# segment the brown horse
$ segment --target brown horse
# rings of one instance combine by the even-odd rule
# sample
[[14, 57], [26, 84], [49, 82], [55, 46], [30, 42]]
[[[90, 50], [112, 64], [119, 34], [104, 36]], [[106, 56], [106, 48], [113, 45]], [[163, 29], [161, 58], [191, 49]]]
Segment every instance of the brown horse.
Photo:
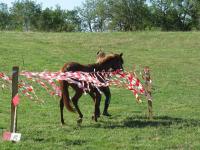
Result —
[[[108, 71], [112, 69], [114, 72], [114, 70], [123, 69], [123, 60], [122, 55], [124, 54], [120, 53], [122, 54], [111, 54], [107, 55], [104, 57], [97, 63], [85, 65], [80, 64], [76, 62], [70, 62], [65, 64], [61, 70], [63, 72], [71, 71], [73, 72], [78, 71], [87, 72], [102, 71]], [[63, 111], [64, 104], [68, 110], [72, 112], [74, 112], [74, 110], [72, 107], [70, 102], [72, 102], [75, 108], [79, 115], [79, 120], [78, 118], [77, 123], [81, 123], [82, 121], [83, 115], [80, 110], [78, 105], [78, 101], [84, 92], [83, 89], [79, 88], [77, 84], [69, 83], [66, 81], [61, 81], [61, 86], [62, 96], [60, 100], [60, 109], [61, 119], [61, 123], [64, 124]], [[97, 121], [97, 119], [100, 115], [100, 111], [99, 107], [101, 98], [101, 94], [99, 93], [98, 89], [92, 86], [90, 86], [90, 91], [86, 91], [92, 98], [95, 103], [94, 118], [95, 121]], [[75, 93], [75, 94], [71, 99], [71, 101], [70, 100], [68, 89], [70, 85], [74, 89]]]

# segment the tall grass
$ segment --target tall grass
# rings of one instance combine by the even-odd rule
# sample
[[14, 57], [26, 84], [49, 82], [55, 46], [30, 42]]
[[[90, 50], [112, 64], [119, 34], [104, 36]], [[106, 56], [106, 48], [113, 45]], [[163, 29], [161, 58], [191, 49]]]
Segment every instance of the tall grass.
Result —
[[[16, 144], [0, 141], [0, 149], [49, 149], [143, 149], [200, 149], [200, 108], [200, 91], [200, 33], [198, 32], [145, 32], [123, 33], [32, 33], [10, 32], [0, 32], [0, 72], [5, 72], [10, 75], [12, 66], [20, 66], [20, 70], [37, 71], [42, 71], [46, 69], [52, 71], [58, 71], [66, 61], [77, 61], [85, 64], [94, 62], [96, 53], [101, 47], [107, 52], [124, 52], [125, 68], [130, 70], [135, 63], [137, 67], [146, 65], [150, 66], [153, 80], [153, 102], [154, 120], [150, 121], [147, 118], [147, 105], [145, 99], [143, 104], [137, 104], [134, 97], [131, 92], [113, 87], [111, 89], [112, 95], [111, 104], [109, 110], [113, 117], [107, 117], [101, 116], [98, 123], [93, 122], [91, 118], [94, 108], [92, 100], [88, 95], [82, 96], [79, 102], [80, 107], [84, 115], [84, 119], [81, 127], [78, 127], [76, 123], [77, 115], [65, 111], [64, 115], [66, 122], [66, 126], [60, 126], [59, 105], [59, 99], [48, 95], [43, 89], [36, 88], [38, 96], [46, 102], [43, 104], [37, 103], [30, 100], [25, 97], [21, 96], [21, 102], [18, 111], [18, 130], [22, 135], [21, 142]], [[8, 89], [0, 90], [0, 127], [1, 131], [9, 130], [10, 118], [10, 105], [11, 93]], [[104, 98], [102, 98], [101, 111], [103, 108]]]

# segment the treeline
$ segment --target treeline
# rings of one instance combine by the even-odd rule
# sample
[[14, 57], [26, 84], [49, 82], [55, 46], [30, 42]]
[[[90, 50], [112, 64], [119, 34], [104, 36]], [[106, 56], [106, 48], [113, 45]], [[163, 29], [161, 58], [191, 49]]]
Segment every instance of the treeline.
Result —
[[144, 0], [85, 0], [82, 5], [78, 7], [73, 10], [63, 10], [57, 5], [55, 9], [49, 8], [42, 9], [42, 5], [37, 3], [32, 0], [16, 0], [9, 9], [6, 3], [0, 3], [0, 30], [36, 31], [57, 32], [74, 32], [87, 31], [94, 32], [117, 31], [126, 31], [149, 30], [178, 31], [200, 30], [200, 0], [152, 0], [148, 1]]

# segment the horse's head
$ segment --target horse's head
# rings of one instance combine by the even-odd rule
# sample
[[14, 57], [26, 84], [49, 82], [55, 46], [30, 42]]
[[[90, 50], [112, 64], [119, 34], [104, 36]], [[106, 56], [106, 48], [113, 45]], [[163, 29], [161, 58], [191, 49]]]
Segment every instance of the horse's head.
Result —
[[123, 64], [124, 62], [122, 57], [123, 55], [123, 53], [119, 54], [107, 54], [106, 56], [104, 52], [99, 52], [97, 55], [97, 63], [98, 63], [102, 66], [100, 67], [107, 71], [112, 70], [110, 71], [115, 71], [121, 69], [119, 70], [123, 70]]
[[123, 70], [123, 65], [124, 61], [122, 57], [123, 55], [123, 53], [119, 53], [121, 54], [114, 54], [113, 62], [111, 66], [112, 69], [115, 70], [119, 70], [117, 69]]

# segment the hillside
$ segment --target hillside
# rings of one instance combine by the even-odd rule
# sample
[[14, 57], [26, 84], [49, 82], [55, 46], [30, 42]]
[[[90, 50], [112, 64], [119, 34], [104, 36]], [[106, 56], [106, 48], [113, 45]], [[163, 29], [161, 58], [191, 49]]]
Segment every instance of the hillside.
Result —
[[[52, 71], [58, 71], [66, 61], [77, 61], [85, 64], [95, 62], [96, 56], [96, 52], [101, 48], [108, 52], [123, 53], [125, 63], [124, 66], [127, 70], [133, 69], [133, 64], [137, 64], [137, 70], [141, 66], [150, 66], [153, 80], [153, 102], [154, 120], [150, 121], [146, 118], [147, 114], [147, 105], [145, 99], [143, 104], [137, 104], [132, 93], [126, 90], [113, 87], [111, 89], [112, 97], [109, 111], [113, 116], [109, 118], [102, 116], [97, 124], [90, 119], [93, 112], [93, 103], [91, 99], [88, 95], [82, 96], [79, 102], [80, 108], [85, 116], [81, 127], [77, 127], [76, 122], [78, 115], [63, 111], [67, 126], [60, 126], [59, 99], [48, 95], [45, 90], [36, 89], [38, 96], [46, 102], [43, 104], [33, 102], [25, 97], [21, 97], [21, 101], [18, 112], [19, 116], [18, 121], [18, 129], [22, 136], [22, 141], [16, 144], [0, 141], [0, 149], [47, 149], [148, 149], [200, 149], [200, 108], [199, 110], [200, 102], [200, 86], [200, 32], [155, 32], [111, 33], [42, 33], [0, 32], [0, 72], [11, 73], [12, 66], [20, 66], [20, 70], [37, 71], [49, 70]], [[0, 130], [9, 130], [10, 120], [10, 100], [11, 96], [10, 91], [0, 89]], [[101, 110], [103, 109], [104, 97], [102, 98]]]

